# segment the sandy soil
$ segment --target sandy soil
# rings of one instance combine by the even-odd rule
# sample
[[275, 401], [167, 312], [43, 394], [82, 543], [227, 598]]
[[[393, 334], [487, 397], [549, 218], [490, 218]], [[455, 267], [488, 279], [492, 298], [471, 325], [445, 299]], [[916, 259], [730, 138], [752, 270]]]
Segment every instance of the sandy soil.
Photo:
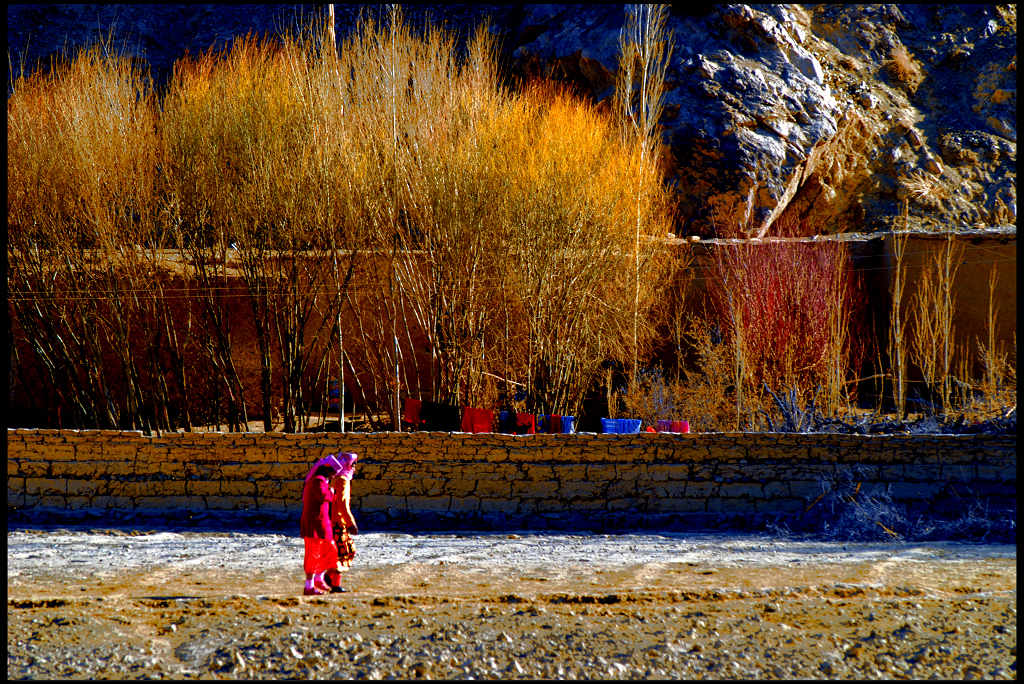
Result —
[[422, 678], [1016, 678], [1016, 549], [1015, 545], [823, 543], [750, 535], [648, 534], [366, 534], [356, 537], [358, 556], [346, 578], [347, 594], [301, 597], [301, 539], [280, 534], [151, 532], [146, 530], [8, 530], [8, 678], [279, 678], [283, 677]]

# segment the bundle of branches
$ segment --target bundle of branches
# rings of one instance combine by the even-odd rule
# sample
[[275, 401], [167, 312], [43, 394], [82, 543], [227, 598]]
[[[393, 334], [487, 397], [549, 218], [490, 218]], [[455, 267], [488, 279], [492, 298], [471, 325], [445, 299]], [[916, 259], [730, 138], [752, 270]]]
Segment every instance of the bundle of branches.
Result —
[[961, 540], [1012, 543], [1015, 538], [1016, 524], [1016, 509], [994, 508], [967, 485], [961, 482], [951, 482], [941, 496], [950, 498], [953, 503], [940, 512], [931, 504], [923, 514], [912, 514], [902, 505], [895, 503], [885, 488], [866, 486], [873, 474], [867, 465], [838, 466], [835, 473], [820, 479], [821, 493], [806, 505], [802, 512], [781, 517], [769, 526], [778, 534], [805, 534], [832, 541], [861, 541]]
[[821, 493], [817, 498], [809, 502], [803, 511], [783, 519], [776, 524], [777, 530], [784, 533], [803, 533], [830, 540], [845, 541], [899, 541], [914, 533], [915, 529], [902, 507], [894, 503], [886, 491], [877, 489], [869, 492], [864, 490], [863, 483], [870, 480], [871, 475], [866, 465], [839, 466], [834, 474], [820, 478]]
[[769, 432], [797, 433], [831, 432], [840, 433], [863, 433], [867, 431], [863, 424], [851, 424], [837, 418], [823, 416], [815, 403], [817, 393], [802, 407], [797, 388], [791, 388], [782, 398], [767, 385], [763, 384], [763, 389], [772, 399], [781, 416], [780, 423], [774, 420], [771, 412], [762, 409], [760, 412], [765, 420]]

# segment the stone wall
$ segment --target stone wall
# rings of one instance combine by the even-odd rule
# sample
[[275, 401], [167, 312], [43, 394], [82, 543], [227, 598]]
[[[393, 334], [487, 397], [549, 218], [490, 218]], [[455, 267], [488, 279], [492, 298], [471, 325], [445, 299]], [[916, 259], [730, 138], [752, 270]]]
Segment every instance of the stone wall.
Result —
[[547, 517], [583, 523], [619, 518], [642, 522], [794, 513], [804, 510], [823, 493], [823, 483], [853, 472], [864, 494], [887, 492], [895, 502], [915, 508], [954, 513], [970, 499], [995, 507], [1016, 507], [1016, 436], [873, 436], [821, 434], [633, 434], [522, 435], [443, 433], [166, 433], [150, 437], [139, 432], [8, 429], [8, 511], [34, 508], [215, 511], [257, 511], [299, 516], [303, 477], [314, 460], [340, 449], [360, 453], [352, 505], [358, 519], [397, 520], [427, 516], [454, 524], [508, 524]]

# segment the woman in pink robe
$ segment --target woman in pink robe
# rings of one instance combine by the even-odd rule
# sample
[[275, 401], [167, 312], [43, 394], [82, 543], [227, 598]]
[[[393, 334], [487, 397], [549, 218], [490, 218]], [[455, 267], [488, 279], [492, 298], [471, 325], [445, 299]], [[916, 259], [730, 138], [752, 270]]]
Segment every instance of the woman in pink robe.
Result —
[[304, 541], [304, 569], [306, 577], [304, 595], [315, 595], [330, 592], [332, 588], [325, 582], [324, 573], [337, 567], [337, 554], [331, 522], [331, 505], [334, 499], [334, 494], [330, 485], [330, 480], [343, 470], [342, 463], [332, 454], [314, 464], [305, 479], [303, 491], [303, 506], [300, 522], [300, 533]]

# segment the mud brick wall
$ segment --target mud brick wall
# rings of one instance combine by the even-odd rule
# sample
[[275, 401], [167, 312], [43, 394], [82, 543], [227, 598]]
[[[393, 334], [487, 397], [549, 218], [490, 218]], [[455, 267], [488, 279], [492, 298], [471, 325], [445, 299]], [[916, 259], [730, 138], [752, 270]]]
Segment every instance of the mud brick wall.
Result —
[[149, 437], [139, 432], [10, 429], [8, 433], [8, 510], [41, 507], [73, 509], [259, 510], [299, 515], [302, 479], [313, 461], [333, 451], [348, 450], [361, 454], [352, 496], [356, 515], [396, 517], [433, 514], [454, 519], [518, 518], [549, 514], [571, 514], [583, 521], [616, 514], [644, 517], [728, 514], [743, 515], [800, 511], [822, 494], [822, 482], [853, 471], [864, 493], [887, 492], [896, 502], [927, 509], [955, 508], [980, 499], [989, 506], [1016, 507], [1016, 436], [875, 436], [803, 434], [744, 434], [522, 435], [442, 433], [301, 434], [261, 433], [166, 433]]

